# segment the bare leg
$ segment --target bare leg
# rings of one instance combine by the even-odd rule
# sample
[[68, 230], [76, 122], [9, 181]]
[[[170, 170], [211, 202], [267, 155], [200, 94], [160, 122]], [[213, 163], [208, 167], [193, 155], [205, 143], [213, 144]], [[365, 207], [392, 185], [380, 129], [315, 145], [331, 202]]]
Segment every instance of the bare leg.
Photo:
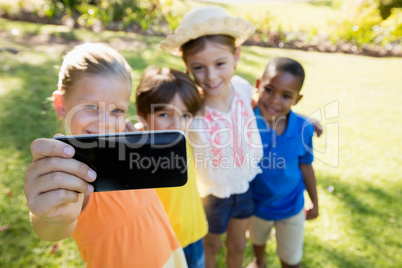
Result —
[[289, 265], [285, 263], [281, 260], [281, 262], [282, 268], [301, 268], [301, 267], [300, 263], [295, 265]]
[[249, 268], [265, 268], [266, 266], [265, 255], [265, 251], [266, 245], [254, 245], [253, 243], [253, 249], [255, 257], [251, 263], [246, 267]]
[[215, 268], [216, 266], [216, 255], [222, 245], [221, 238], [221, 236], [216, 234], [209, 233], [204, 237], [203, 241], [204, 245], [205, 258], [206, 268]]
[[228, 268], [241, 268], [242, 266], [243, 255], [245, 248], [246, 242], [245, 233], [249, 223], [250, 218], [244, 219], [238, 219], [232, 218], [229, 222], [228, 226], [226, 239], [227, 253], [226, 260]]

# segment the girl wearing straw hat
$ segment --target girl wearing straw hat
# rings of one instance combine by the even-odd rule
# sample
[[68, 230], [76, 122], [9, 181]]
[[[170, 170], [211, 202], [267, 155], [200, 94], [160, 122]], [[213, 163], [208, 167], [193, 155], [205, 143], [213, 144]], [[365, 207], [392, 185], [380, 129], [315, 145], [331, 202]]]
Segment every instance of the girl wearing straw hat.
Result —
[[204, 240], [206, 267], [216, 267], [216, 255], [221, 246], [221, 234], [226, 232], [227, 260], [227, 267], [241, 267], [245, 245], [245, 232], [254, 208], [249, 183], [261, 171], [258, 165], [263, 155], [261, 141], [257, 128], [251, 103], [253, 87], [245, 80], [233, 74], [239, 60], [241, 44], [254, 32], [255, 28], [250, 22], [228, 16], [224, 9], [214, 6], [208, 6], [192, 10], [184, 16], [179, 27], [160, 44], [161, 48], [174, 55], [181, 56], [186, 66], [188, 72], [192, 74], [197, 84], [202, 88], [205, 106], [204, 114], [193, 121], [189, 141], [193, 148], [195, 164], [199, 174], [197, 182], [207, 217], [209, 227], [209, 231]]

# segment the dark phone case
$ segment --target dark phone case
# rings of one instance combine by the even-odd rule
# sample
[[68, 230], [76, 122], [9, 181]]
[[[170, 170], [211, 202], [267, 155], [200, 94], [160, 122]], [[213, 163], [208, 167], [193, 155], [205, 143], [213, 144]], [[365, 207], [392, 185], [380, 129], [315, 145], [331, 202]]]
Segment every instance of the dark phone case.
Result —
[[149, 131], [145, 132], [138, 132], [103, 135], [88, 135], [56, 137], [55, 139], [62, 141], [73, 146], [76, 151], [74, 158], [86, 164], [97, 172], [97, 178], [92, 184], [96, 192], [107, 191], [137, 189], [171, 187], [184, 186], [187, 181], [187, 156], [186, 139], [184, 133], [180, 131]]

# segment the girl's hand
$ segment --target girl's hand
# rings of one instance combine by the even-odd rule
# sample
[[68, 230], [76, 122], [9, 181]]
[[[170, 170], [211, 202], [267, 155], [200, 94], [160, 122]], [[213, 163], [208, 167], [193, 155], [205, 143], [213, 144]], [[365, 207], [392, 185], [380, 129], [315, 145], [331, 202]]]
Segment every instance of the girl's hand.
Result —
[[125, 128], [124, 132], [135, 132], [142, 131], [144, 130], [143, 125], [139, 122], [133, 125], [129, 120], [124, 121], [126, 122]]
[[319, 137], [322, 135], [323, 131], [323, 127], [319, 121], [313, 118], [308, 118], [309, 121], [313, 124], [315, 132], [316, 132], [318, 138]]
[[313, 205], [311, 208], [307, 209], [306, 210], [306, 220], [312, 220], [318, 217], [319, 213], [318, 215], [318, 206]]
[[252, 99], [251, 104], [253, 109], [255, 109], [258, 105], [258, 98], [259, 96], [257, 91], [254, 92], [254, 90], [252, 94]]
[[32, 162], [25, 174], [25, 182], [24, 189], [29, 209], [37, 218], [41, 219], [54, 224], [69, 224], [75, 221], [78, 217], [81, 211], [84, 197], [84, 194], [88, 195], [93, 192], [93, 186], [88, 183], [95, 180], [97, 174], [86, 165], [72, 158], [75, 152], [72, 147], [60, 141], [52, 139], [37, 139], [31, 143]]

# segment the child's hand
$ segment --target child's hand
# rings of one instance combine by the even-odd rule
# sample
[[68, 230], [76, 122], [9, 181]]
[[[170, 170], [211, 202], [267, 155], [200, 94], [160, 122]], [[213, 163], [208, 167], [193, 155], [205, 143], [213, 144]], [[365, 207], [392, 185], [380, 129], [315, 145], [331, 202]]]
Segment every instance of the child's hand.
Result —
[[297, 115], [301, 116], [306, 119], [313, 125], [315, 133], [316, 133], [318, 138], [319, 137], [322, 135], [323, 131], [323, 127], [319, 121], [317, 119], [309, 117], [307, 118], [306, 116], [299, 114]]
[[52, 139], [37, 139], [31, 143], [31, 151], [33, 158], [32, 162], [26, 172], [24, 189], [29, 209], [36, 217], [54, 224], [68, 224], [75, 221], [78, 217], [81, 211], [84, 197], [84, 194], [90, 195], [93, 191], [93, 186], [87, 183], [93, 181], [96, 177], [96, 173], [86, 165], [72, 158], [75, 152], [72, 147], [60, 141]]
[[142, 123], [139, 122], [133, 125], [129, 120], [126, 120], [125, 123], [126, 123], [124, 132], [134, 132], [143, 131], [144, 129]]
[[322, 135], [323, 131], [323, 127], [319, 121], [313, 118], [308, 118], [309, 121], [313, 124], [315, 132], [316, 132], [318, 138], [319, 137]]
[[253, 93], [252, 95], [252, 99], [251, 104], [253, 109], [255, 109], [258, 105], [258, 97], [259, 97], [258, 93]]
[[318, 206], [313, 205], [311, 208], [307, 209], [306, 210], [306, 220], [312, 220], [318, 217], [319, 213], [318, 212]]

